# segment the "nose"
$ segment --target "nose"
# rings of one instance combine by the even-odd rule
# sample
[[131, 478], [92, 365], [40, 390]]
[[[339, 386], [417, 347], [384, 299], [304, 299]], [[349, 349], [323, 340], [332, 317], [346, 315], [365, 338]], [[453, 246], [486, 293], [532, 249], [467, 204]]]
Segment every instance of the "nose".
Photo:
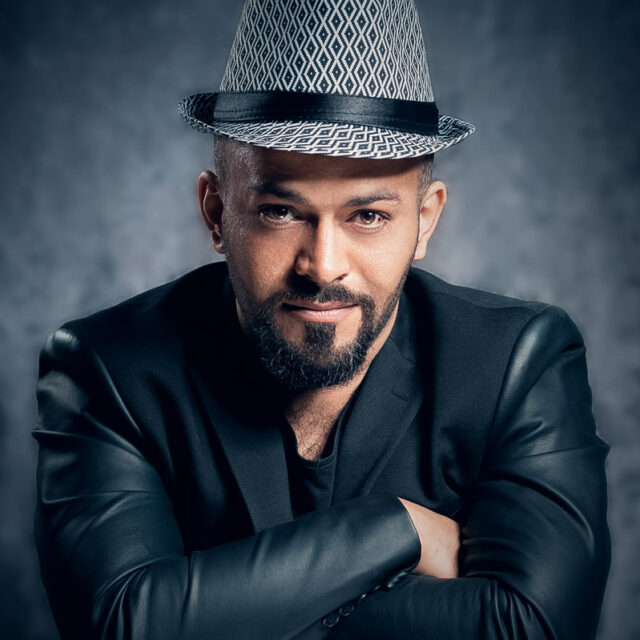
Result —
[[342, 279], [349, 273], [350, 267], [345, 244], [345, 239], [331, 220], [322, 220], [311, 228], [296, 257], [295, 270], [297, 274], [308, 278], [320, 286], [325, 286]]

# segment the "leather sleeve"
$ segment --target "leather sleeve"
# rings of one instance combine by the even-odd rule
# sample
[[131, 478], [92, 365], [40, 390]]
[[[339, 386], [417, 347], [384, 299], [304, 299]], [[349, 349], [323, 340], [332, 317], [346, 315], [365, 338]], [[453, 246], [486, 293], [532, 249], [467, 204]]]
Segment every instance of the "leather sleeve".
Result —
[[100, 358], [71, 332], [63, 329], [53, 335], [43, 349], [38, 390], [40, 421], [34, 434], [39, 444], [36, 537], [43, 579], [62, 639], [154, 640], [252, 638], [291, 638], [316, 624], [323, 616], [368, 591], [393, 574], [416, 565], [421, 545], [407, 512], [394, 496], [363, 497], [289, 522], [247, 538], [186, 555], [171, 504], [161, 478], [143, 454], [143, 438]]
[[445, 580], [411, 574], [391, 591], [370, 595], [333, 631], [332, 638], [459, 640], [466, 637], [476, 640], [588, 640], [595, 636], [610, 559], [610, 542], [606, 519], [606, 486], [604, 463], [608, 448], [596, 435], [582, 339], [573, 322], [559, 308], [547, 307], [527, 322], [514, 347], [505, 375], [491, 430], [484, 453], [481, 473], [465, 498], [465, 507], [459, 518], [462, 532], [460, 578]]

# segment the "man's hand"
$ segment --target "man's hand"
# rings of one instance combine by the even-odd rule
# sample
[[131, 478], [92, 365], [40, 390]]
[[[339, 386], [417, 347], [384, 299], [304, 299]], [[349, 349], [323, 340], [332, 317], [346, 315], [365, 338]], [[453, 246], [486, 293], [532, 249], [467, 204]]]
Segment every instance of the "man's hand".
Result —
[[440, 578], [454, 578], [458, 576], [458, 557], [460, 545], [460, 534], [458, 524], [453, 520], [415, 503], [399, 498], [403, 505], [407, 510], [419, 535], [421, 546], [421, 556], [418, 564], [412, 572], [419, 574], [425, 574]]

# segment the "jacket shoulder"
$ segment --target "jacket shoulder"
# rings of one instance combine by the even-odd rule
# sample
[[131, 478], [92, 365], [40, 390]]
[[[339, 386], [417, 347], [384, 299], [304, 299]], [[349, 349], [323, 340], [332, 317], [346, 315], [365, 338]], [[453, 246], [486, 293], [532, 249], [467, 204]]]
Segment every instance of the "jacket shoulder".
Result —
[[446, 328], [448, 333], [464, 333], [474, 342], [500, 341], [508, 343], [514, 349], [518, 342], [518, 352], [529, 351], [555, 353], [564, 346], [584, 346], [580, 331], [565, 310], [558, 306], [538, 301], [525, 300], [449, 283], [433, 274], [423, 271], [413, 270], [409, 288], [414, 298], [428, 303], [432, 324]]
[[463, 358], [469, 367], [475, 362], [484, 369], [492, 362], [498, 367], [492, 374], [497, 375], [521, 331], [532, 318], [540, 314], [544, 315], [551, 306], [541, 302], [523, 300], [449, 283], [428, 272], [413, 269], [408, 277], [405, 290], [412, 310], [416, 331], [431, 336], [436, 354], [445, 351], [448, 359]]
[[543, 302], [526, 300], [450, 283], [429, 272], [416, 268], [411, 270], [407, 285], [415, 290], [421, 290], [423, 294], [439, 300], [439, 304], [447, 304], [452, 307], [458, 306], [475, 307], [479, 310], [495, 310], [518, 309], [523, 311], [527, 315], [533, 315], [550, 305]]
[[64, 334], [74, 334], [89, 341], [94, 345], [105, 345], [111, 347], [133, 341], [144, 341], [148, 339], [158, 339], [160, 333], [169, 334], [178, 330], [180, 324], [188, 317], [197, 317], [205, 312], [211, 312], [219, 301], [218, 292], [222, 292], [223, 285], [227, 272], [225, 263], [211, 263], [193, 270], [173, 280], [138, 294], [119, 303], [86, 316], [66, 322], [58, 331]]
[[[491, 426], [495, 420], [499, 399], [522, 397], [554, 360], [567, 351], [584, 349], [580, 333], [570, 318], [560, 307], [540, 302], [523, 300], [450, 284], [431, 274], [414, 270], [407, 282], [406, 292], [413, 323], [413, 336], [425, 387], [433, 403], [433, 422], [445, 426], [449, 437], [454, 440], [458, 449], [468, 451], [468, 458], [479, 464], [480, 460], [473, 452], [484, 451]], [[473, 467], [470, 477], [474, 477], [477, 467]]]
[[112, 306], [86, 316], [65, 323], [47, 338], [40, 355], [40, 376], [51, 368], [65, 363], [76, 366], [96, 354], [109, 370], [127, 372], [128, 377], [145, 370], [160, 369], [181, 359], [185, 339], [204, 326], [215, 313], [217, 306], [222, 305], [222, 293], [227, 272], [225, 263], [213, 263], [193, 270], [176, 279], [141, 293]]

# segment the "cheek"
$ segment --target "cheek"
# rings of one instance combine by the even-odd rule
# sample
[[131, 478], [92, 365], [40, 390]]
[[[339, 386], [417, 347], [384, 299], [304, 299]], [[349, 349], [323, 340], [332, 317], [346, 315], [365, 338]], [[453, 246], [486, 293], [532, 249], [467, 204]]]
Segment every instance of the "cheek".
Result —
[[353, 257], [352, 264], [363, 279], [369, 282], [374, 287], [372, 293], [373, 297], [382, 297], [383, 292], [393, 290], [406, 269], [413, 259], [417, 235], [417, 224], [413, 227], [403, 227], [378, 239], [354, 246], [352, 253]]
[[255, 230], [236, 225], [224, 241], [227, 247], [227, 256], [234, 264], [237, 276], [241, 278], [247, 289], [253, 292], [253, 296], [258, 300], [262, 300], [272, 294], [281, 290], [286, 282], [293, 263], [292, 250], [293, 242], [283, 242], [284, 238], [274, 238], [274, 234], [261, 233]]

